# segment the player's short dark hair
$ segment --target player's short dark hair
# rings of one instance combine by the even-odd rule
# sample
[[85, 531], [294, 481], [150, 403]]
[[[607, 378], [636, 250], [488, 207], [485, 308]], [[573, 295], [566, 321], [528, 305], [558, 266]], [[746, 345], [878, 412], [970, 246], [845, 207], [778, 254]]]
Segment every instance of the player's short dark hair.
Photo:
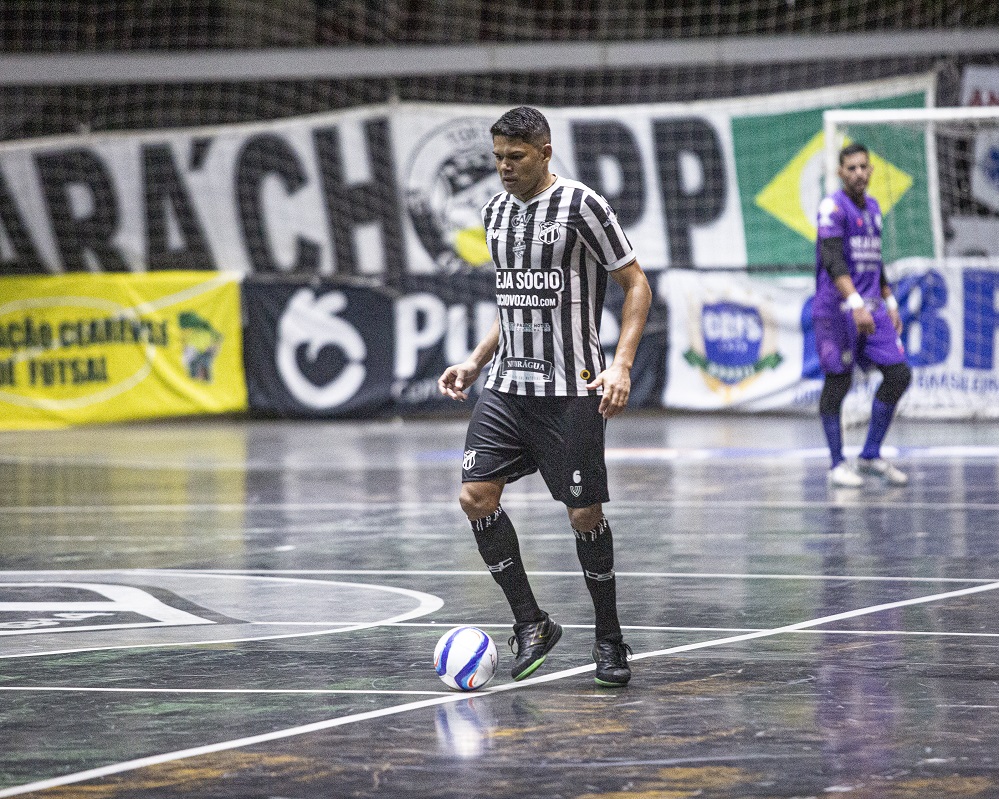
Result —
[[518, 139], [539, 148], [551, 142], [551, 134], [549, 124], [544, 115], [534, 107], [521, 106], [505, 112], [490, 128], [490, 135]]
[[839, 154], [839, 164], [842, 165], [847, 157], [858, 153], [862, 153], [869, 157], [869, 151], [867, 147], [861, 143], [857, 142], [854, 142], [842, 148]]

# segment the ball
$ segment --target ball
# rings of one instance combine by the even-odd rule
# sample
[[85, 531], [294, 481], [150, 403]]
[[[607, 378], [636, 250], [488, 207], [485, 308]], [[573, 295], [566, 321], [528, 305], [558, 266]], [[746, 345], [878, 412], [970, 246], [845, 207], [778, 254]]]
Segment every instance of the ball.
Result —
[[459, 626], [448, 631], [438, 640], [434, 654], [435, 671], [442, 681], [450, 687], [464, 691], [474, 691], [484, 686], [495, 674], [497, 662], [497, 651], [494, 643], [487, 633], [478, 628], [471, 626]]

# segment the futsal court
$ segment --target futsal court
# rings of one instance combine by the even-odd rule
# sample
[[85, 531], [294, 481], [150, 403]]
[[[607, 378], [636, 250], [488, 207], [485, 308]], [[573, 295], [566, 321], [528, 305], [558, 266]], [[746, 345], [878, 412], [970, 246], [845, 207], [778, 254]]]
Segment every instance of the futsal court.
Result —
[[[0, 736], [0, 796], [172, 799], [176, 797], [647, 797], [858, 797], [883, 799], [999, 796], [999, 459], [995, 423], [896, 421], [884, 450], [912, 477], [909, 487], [830, 490], [821, 427], [813, 416], [626, 414], [609, 422], [608, 448], [620, 613], [634, 655], [632, 683], [625, 689], [598, 688], [592, 679], [592, 613], [567, 520], [536, 475], [509, 486], [504, 498], [541, 606], [566, 627], [562, 640], [533, 678], [511, 682], [510, 611], [482, 562], [457, 502], [465, 420], [306, 422], [230, 419], [85, 427], [56, 432], [0, 433]], [[433, 647], [443, 632], [461, 623], [479, 626], [494, 638], [500, 653], [500, 672], [483, 690], [468, 695], [448, 690], [432, 669]], [[864, 430], [847, 430], [848, 454], [856, 455]]]

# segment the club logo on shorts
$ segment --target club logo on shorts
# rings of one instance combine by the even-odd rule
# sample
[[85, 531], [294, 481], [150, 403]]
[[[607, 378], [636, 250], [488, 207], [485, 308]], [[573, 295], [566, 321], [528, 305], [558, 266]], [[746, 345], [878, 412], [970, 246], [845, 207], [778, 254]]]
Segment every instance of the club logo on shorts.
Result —
[[580, 470], [575, 470], [572, 475], [573, 485], [570, 485], [570, 492], [572, 496], [577, 498], [581, 496], [582, 490], [582, 486], [581, 484], [582, 480]]
[[477, 454], [475, 450], [466, 450], [464, 454], [462, 466], [463, 471], [466, 471], [474, 467]]

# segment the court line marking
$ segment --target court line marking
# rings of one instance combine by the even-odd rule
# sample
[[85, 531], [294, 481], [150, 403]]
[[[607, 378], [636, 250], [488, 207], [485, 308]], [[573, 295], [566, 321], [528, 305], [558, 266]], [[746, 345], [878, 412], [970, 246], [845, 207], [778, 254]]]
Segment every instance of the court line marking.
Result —
[[[0, 790], [0, 799], [104, 777], [137, 769], [293, 737], [420, 709], [467, 700], [472, 696], [468, 693], [458, 693], [312, 723], [256, 735], [144, 757]], [[647, 652], [633, 655], [632, 660], [639, 660], [746, 641], [792, 632], [887, 610], [939, 601], [999, 589], [999, 581], [988, 584], [866, 607], [769, 629]], [[554, 681], [593, 671], [596, 665], [589, 664], [553, 673], [483, 689], [479, 694], [499, 693]]]
[[[290, 577], [262, 575], [244, 575], [226, 572], [203, 572], [198, 570], [172, 569], [108, 569], [73, 572], [80, 575], [120, 575], [131, 577], [153, 574], [177, 575], [225, 579], [249, 576], [264, 582], [344, 585], [402, 595], [416, 601], [416, 607], [388, 618], [364, 622], [345, 622], [331, 624], [332, 629], [326, 629], [271, 635], [243, 636], [232, 638], [187, 641], [147, 642], [135, 644], [92, 646], [66, 649], [0, 654], [0, 660], [68, 654], [92, 651], [103, 651], [190, 646], [199, 647], [237, 643], [323, 636], [388, 625], [431, 614], [443, 607], [444, 603], [440, 597], [415, 590], [393, 586], [358, 583], [336, 583], [332, 581], [301, 579]], [[64, 574], [64, 570], [36, 570], [32, 571], [0, 571], [0, 576], [27, 574], [35, 576], [49, 574]], [[246, 622], [247, 627], [256, 622]], [[0, 589], [6, 584], [0, 581]], [[72, 634], [71, 630], [63, 634]]]
[[213, 695], [218, 694], [282, 695], [286, 694], [321, 695], [350, 694], [357, 695], [396, 695], [451, 696], [454, 692], [448, 691], [366, 689], [213, 689], [191, 688], [148, 688], [69, 686], [0, 686], [0, 692], [8, 691], [15, 692], [106, 693], [163, 694]]
[[[978, 578], [888, 576], [876, 575], [804, 575], [765, 573], [714, 573], [623, 571], [615, 570], [616, 576], [636, 578], [725, 579], [750, 580], [755, 579], [817, 581], [859, 581], [882, 582], [987, 584], [994, 580]], [[241, 570], [206, 569], [196, 572], [208, 574], [266, 574], [384, 576], [466, 576], [483, 577], [488, 573], [483, 570], [415, 570], [388, 569], [376, 570], [355, 569]], [[567, 577], [580, 577], [580, 571], [531, 571], [526, 572], [530, 576]], [[16, 574], [19, 572], [2, 572], [6, 574]]]
[[[825, 447], [644, 447], [610, 446], [606, 448], [606, 459], [615, 463], [699, 463], [710, 460], [768, 461], [793, 459], [802, 462], [829, 458]], [[32, 465], [72, 465], [144, 469], [203, 470], [224, 467], [253, 469], [254, 463], [227, 461], [211, 463], [193, 463], [90, 455], [79, 457], [72, 454], [59, 455], [17, 454], [0, 454], [0, 463]], [[883, 446], [886, 457], [911, 459], [984, 458], [999, 457], [999, 447], [979, 444], [941, 444], [924, 446]], [[463, 450], [415, 450], [403, 461], [425, 467], [430, 464], [448, 468], [463, 457]], [[849, 458], [859, 454], [861, 446], [845, 446], [844, 451]], [[303, 464], [304, 470], [319, 464]], [[330, 464], [323, 463], [323, 469], [329, 468]]]
[[[438, 515], [442, 512], [453, 512], [456, 519], [464, 519], [455, 501], [419, 503], [396, 502], [241, 503], [113, 504], [98, 505], [18, 506], [7, 505], [0, 507], [0, 516], [22, 515], [123, 514], [162, 514], [204, 512], [225, 513], [245, 513], [249, 511], [296, 512], [332, 512], [355, 511], [369, 515], [374, 511], [391, 511]], [[879, 509], [896, 508], [927, 510], [999, 510], [999, 502], [959, 502], [913, 501], [902, 498], [898, 489], [890, 489], [896, 499], [879, 499], [856, 489], [839, 489], [837, 495], [825, 500], [729, 500], [713, 497], [694, 500], [641, 500], [627, 499], [615, 500], [611, 503], [615, 511], [660, 508], [700, 509], [705, 507], [769, 509], [780, 510], [839, 508]], [[503, 502], [504, 506], [522, 508], [534, 506], [539, 500], [551, 501], [549, 496], [521, 496], [511, 493]]]

